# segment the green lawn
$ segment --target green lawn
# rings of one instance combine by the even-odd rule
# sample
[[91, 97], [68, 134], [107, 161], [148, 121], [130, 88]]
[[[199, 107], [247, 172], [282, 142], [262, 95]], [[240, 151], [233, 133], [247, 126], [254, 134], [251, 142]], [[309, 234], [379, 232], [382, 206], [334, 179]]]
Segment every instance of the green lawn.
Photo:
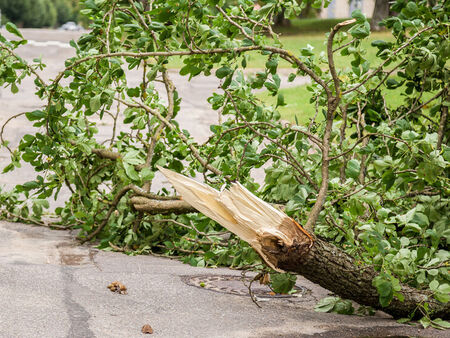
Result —
[[[315, 104], [310, 103], [311, 93], [306, 89], [307, 85], [304, 85], [296, 87], [283, 89], [279, 90], [284, 96], [287, 105], [278, 108], [279, 111], [283, 120], [287, 120], [295, 123], [297, 118], [298, 123], [301, 125], [307, 125], [315, 113]], [[401, 87], [393, 90], [384, 89], [383, 92], [387, 103], [389, 107], [394, 108], [402, 104], [404, 100], [404, 96], [400, 95], [404, 92], [404, 88]], [[257, 94], [257, 97], [267, 104], [270, 105], [275, 105], [277, 98], [270, 95], [268, 91]], [[423, 102], [431, 98], [436, 93], [430, 93], [426, 92], [423, 96], [422, 100]], [[319, 112], [316, 121], [320, 121], [325, 119], [319, 106]], [[434, 105], [430, 103], [428, 109]]]
[[[282, 119], [295, 122], [295, 115], [300, 125], [306, 125], [309, 123], [309, 119], [313, 117], [315, 113], [315, 105], [310, 103], [311, 93], [307, 90], [306, 85], [296, 87], [283, 89], [279, 90], [283, 95], [286, 103], [286, 105], [278, 108]], [[268, 91], [257, 94], [257, 97], [268, 105], [275, 105], [276, 103], [277, 97], [271, 96]], [[323, 120], [323, 115], [319, 112], [317, 120]]]
[[[317, 53], [317, 55], [321, 52], [326, 50], [325, 39], [326, 41], [325, 33], [305, 33], [298, 35], [291, 35], [281, 36], [281, 41], [284, 48], [290, 51], [295, 55], [299, 55], [300, 48], [306, 48], [308, 44], [312, 46]], [[375, 40], [392, 40], [391, 34], [387, 32], [379, 32], [371, 34], [371, 36], [363, 41], [363, 47], [368, 49], [366, 57], [372, 63], [376, 60], [375, 56], [377, 49], [370, 46], [371, 42]], [[267, 58], [268, 57], [257, 52], [250, 52], [250, 58], [247, 68], [264, 68]], [[336, 53], [335, 62], [337, 67], [344, 67], [349, 66], [352, 59], [352, 57], [347, 57], [341, 56], [339, 52]], [[177, 69], [183, 66], [182, 57], [172, 57], [169, 62], [168, 68], [172, 68]], [[279, 66], [282, 68], [287, 68], [291, 66], [282, 59]]]
[[291, 20], [291, 25], [288, 27], [275, 27], [274, 30], [278, 33], [286, 35], [297, 35], [303, 33], [320, 33], [329, 32], [333, 27], [339, 23], [351, 19], [349, 18], [329, 18], [325, 19], [317, 18], [295, 18]]

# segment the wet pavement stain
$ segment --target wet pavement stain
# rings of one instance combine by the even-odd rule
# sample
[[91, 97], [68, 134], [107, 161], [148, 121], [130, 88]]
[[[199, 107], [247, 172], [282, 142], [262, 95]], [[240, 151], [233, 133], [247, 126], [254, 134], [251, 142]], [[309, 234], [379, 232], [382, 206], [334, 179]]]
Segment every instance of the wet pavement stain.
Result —
[[61, 253], [60, 258], [61, 265], [67, 265], [72, 266], [81, 265], [83, 261], [86, 257], [85, 255], [77, 254], [62, 254]]
[[59, 262], [61, 265], [72, 266], [77, 266], [91, 263], [91, 256], [90, 251], [82, 248], [73, 243], [68, 243], [64, 242], [59, 244], [56, 246], [58, 251], [59, 257]]

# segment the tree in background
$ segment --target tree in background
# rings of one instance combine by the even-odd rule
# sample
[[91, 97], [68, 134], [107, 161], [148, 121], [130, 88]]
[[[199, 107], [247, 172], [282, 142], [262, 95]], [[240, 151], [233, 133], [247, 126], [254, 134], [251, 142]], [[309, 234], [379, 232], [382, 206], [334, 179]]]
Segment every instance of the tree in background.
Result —
[[380, 26], [380, 22], [389, 16], [389, 0], [376, 0], [372, 16], [371, 24], [370, 22], [372, 32], [373, 31], [378, 31], [382, 29], [382, 26]]
[[79, 9], [78, 8], [79, 5], [77, 0], [0, 0], [0, 8], [2, 11], [2, 15], [8, 20], [2, 19], [3, 22], [10, 21], [21, 27], [37, 28], [44, 27], [54, 27], [58, 24], [61, 24], [68, 21], [78, 21], [77, 18]]
[[53, 4], [50, 0], [19, 0], [25, 2], [26, 6], [26, 10], [21, 14], [21, 20], [23, 24], [23, 27], [30, 28], [51, 27], [56, 24], [56, 12], [55, 8]]
[[58, 25], [61, 25], [68, 21], [74, 21], [75, 16], [74, 9], [73, 5], [71, 1], [63, 0], [54, 0], [54, 5], [56, 9], [57, 13], [57, 21]]
[[43, 5], [45, 13], [43, 16], [42, 21], [42, 26], [45, 27], [55, 27], [57, 23], [57, 11], [55, 6], [52, 0], [42, 0]]
[[29, 10], [31, 2], [31, 0], [0, 0], [0, 8], [2, 11], [2, 15], [6, 16], [10, 20], [15, 23], [19, 26], [23, 26], [23, 14]]

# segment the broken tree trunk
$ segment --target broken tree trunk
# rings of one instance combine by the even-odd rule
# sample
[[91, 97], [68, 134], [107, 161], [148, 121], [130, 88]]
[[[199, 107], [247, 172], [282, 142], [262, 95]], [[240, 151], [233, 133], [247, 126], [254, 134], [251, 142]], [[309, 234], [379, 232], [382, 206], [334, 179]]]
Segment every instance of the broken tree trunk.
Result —
[[[420, 304], [429, 303], [433, 317], [448, 318], [450, 313], [450, 303], [444, 304], [432, 298], [430, 293], [423, 292], [403, 284], [400, 292], [404, 297], [404, 302], [400, 301], [395, 297], [387, 307], [381, 307], [377, 290], [371, 283], [377, 273], [372, 266], [358, 266], [353, 258], [332, 244], [316, 238], [313, 245], [309, 250], [300, 244], [308, 240], [300, 235], [294, 246], [286, 246], [283, 242], [271, 247], [268, 251], [278, 259], [278, 267], [286, 271], [295, 272], [331, 291], [343, 298], [354, 300], [360, 304], [370, 306], [390, 314], [396, 318], [408, 317]], [[421, 315], [420, 311], [416, 311], [416, 315]]]
[[387, 307], [381, 307], [377, 290], [371, 283], [377, 273], [372, 266], [358, 266], [354, 258], [332, 244], [316, 238], [304, 230], [299, 224], [279, 210], [258, 198], [238, 183], [232, 184], [231, 188], [220, 192], [206, 185], [166, 169], [159, 168], [186, 202], [196, 209], [217, 222], [249, 243], [269, 266], [278, 271], [287, 271], [297, 273], [342, 297], [386, 312], [397, 318], [409, 316], [420, 304], [429, 303], [429, 309], [433, 317], [449, 318], [450, 303], [443, 304], [432, 298], [429, 293], [403, 285], [399, 292], [404, 296], [404, 302], [394, 298]]

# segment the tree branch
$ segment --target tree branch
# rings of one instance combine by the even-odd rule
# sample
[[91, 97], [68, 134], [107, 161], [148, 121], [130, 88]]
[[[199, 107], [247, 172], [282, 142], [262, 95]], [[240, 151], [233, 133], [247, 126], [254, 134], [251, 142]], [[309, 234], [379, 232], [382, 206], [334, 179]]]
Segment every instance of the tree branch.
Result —
[[437, 149], [441, 151], [441, 148], [445, 133], [447, 127], [448, 111], [448, 105], [445, 104], [448, 99], [447, 87], [444, 90], [442, 102], [441, 113], [440, 121], [439, 125], [438, 134]]

